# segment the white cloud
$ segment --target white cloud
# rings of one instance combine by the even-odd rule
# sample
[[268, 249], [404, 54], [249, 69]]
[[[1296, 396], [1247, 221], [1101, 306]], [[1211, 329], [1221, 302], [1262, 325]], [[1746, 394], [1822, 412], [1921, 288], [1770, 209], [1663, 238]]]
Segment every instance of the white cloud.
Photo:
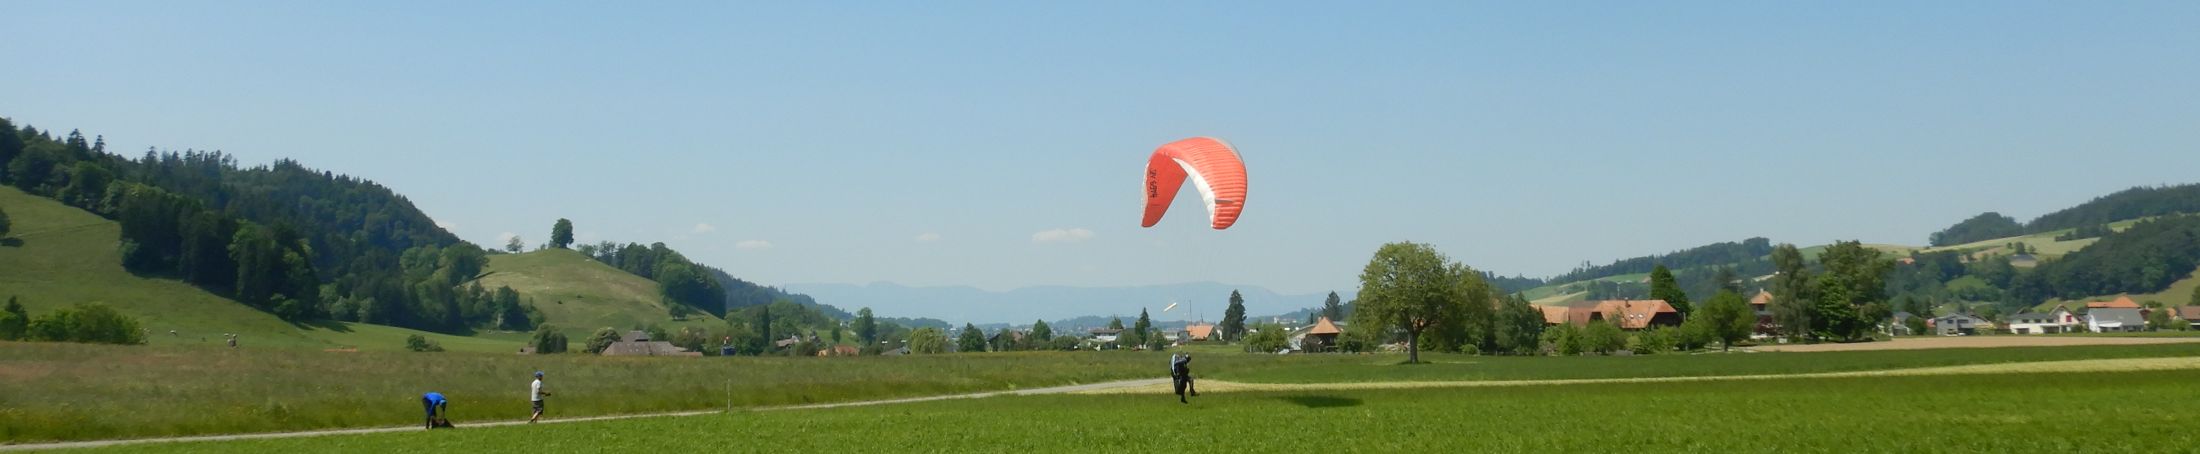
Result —
[[734, 244], [737, 249], [748, 250], [755, 250], [768, 249], [774, 246], [770, 241], [762, 240], [743, 240]]
[[915, 240], [919, 242], [935, 242], [942, 239], [941, 234], [928, 232], [920, 234], [915, 237]]
[[704, 223], [698, 223], [693, 227], [692, 232], [697, 234], [710, 233], [715, 231], [716, 227], [710, 224]]
[[1095, 234], [1091, 230], [1083, 228], [1067, 228], [1046, 230], [1034, 233], [1031, 238], [1034, 243], [1072, 243], [1081, 242], [1092, 238]]
[[513, 238], [518, 237], [518, 234], [511, 232], [502, 232], [497, 236], [500, 248], [503, 243], [509, 242]]

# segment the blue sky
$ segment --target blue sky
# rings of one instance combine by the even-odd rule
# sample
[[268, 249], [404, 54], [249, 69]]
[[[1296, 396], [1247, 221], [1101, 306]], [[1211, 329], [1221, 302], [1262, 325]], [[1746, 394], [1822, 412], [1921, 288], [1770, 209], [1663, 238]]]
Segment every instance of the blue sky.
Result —
[[[1005, 288], [1051, 284], [1096, 286], [1221, 281], [1302, 293], [1352, 287], [1369, 254], [1384, 241], [1426, 241], [1466, 264], [1507, 274], [1554, 275], [1575, 265], [1754, 236], [1808, 245], [1842, 239], [1915, 244], [1945, 225], [1989, 209], [2026, 219], [2128, 186], [2200, 181], [2200, 2], [1464, 2], [1343, 4], [1266, 2], [778, 2], [772, 3], [10, 2], [0, 50], [0, 114], [35, 126], [104, 134], [113, 150], [222, 149], [251, 164], [284, 157], [391, 185], [462, 237], [488, 245], [513, 232], [536, 244], [558, 217], [573, 218], [583, 240], [662, 242], [761, 283], [872, 282]], [[1215, 233], [1183, 206], [1155, 229], [1138, 228], [1140, 170], [1153, 146], [1197, 134], [1224, 137], [1240, 148], [1252, 174], [1246, 212], [1234, 229]]]

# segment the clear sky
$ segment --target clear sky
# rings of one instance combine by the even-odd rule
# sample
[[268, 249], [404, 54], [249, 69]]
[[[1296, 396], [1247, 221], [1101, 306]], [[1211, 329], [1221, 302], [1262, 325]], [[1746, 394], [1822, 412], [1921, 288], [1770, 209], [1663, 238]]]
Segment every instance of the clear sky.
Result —
[[[391, 185], [461, 237], [494, 246], [509, 232], [539, 244], [556, 218], [573, 218], [583, 241], [663, 241], [699, 260], [767, 284], [880, 281], [1001, 288], [1050, 284], [1101, 286], [1221, 280], [1295, 293], [1351, 288], [1370, 253], [1384, 241], [1426, 241], [1469, 265], [1506, 274], [1553, 275], [1577, 265], [1756, 236], [1808, 245], [1843, 239], [1905, 244], [1983, 210], [2026, 219], [2131, 185], [2200, 182], [2200, 2], [1122, 2], [580, 2], [576, 3], [17, 1], [0, 8], [0, 114], [37, 127], [105, 134], [112, 150], [221, 149], [255, 165], [284, 157]], [[1226, 138], [1240, 148], [1252, 173], [1246, 213], [1231, 231], [1208, 231], [1199, 212], [1182, 206], [1155, 229], [1138, 228], [1141, 166], [1155, 145], [1200, 134]]]

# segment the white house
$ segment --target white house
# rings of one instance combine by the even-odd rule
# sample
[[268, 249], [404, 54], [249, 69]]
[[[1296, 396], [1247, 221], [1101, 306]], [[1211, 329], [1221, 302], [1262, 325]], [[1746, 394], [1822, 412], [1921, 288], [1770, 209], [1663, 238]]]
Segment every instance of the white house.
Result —
[[2094, 308], [2089, 310], [2086, 316], [2086, 325], [2089, 330], [2095, 332], [2135, 332], [2145, 330], [2146, 325], [2145, 319], [2140, 309], [2120, 308]]
[[2022, 313], [2009, 316], [2007, 320], [2010, 332], [2016, 334], [2048, 334], [2078, 331], [2083, 325], [2082, 321], [2065, 307], [2058, 305], [2051, 311], [2044, 313]]

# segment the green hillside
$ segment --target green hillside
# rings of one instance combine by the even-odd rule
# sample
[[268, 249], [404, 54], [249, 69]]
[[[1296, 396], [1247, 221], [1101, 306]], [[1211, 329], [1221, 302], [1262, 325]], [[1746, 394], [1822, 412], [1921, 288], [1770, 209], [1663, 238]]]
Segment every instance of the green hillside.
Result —
[[680, 322], [672, 322], [669, 308], [662, 302], [657, 283], [591, 259], [571, 250], [550, 248], [525, 253], [492, 256], [484, 274], [476, 281], [485, 288], [508, 286], [533, 302], [550, 324], [557, 326], [576, 342], [602, 326], [624, 329], [646, 324], [722, 327], [722, 321], [708, 314], [695, 314]]
[[224, 333], [238, 333], [243, 346], [324, 349], [349, 347], [364, 350], [401, 350], [405, 336], [421, 333], [453, 350], [514, 351], [519, 346], [518, 336], [467, 338], [373, 325], [341, 323], [294, 324], [174, 279], [134, 275], [123, 268], [118, 248], [120, 226], [97, 215], [0, 185], [0, 210], [5, 210], [13, 220], [12, 240], [0, 250], [0, 299], [16, 295], [33, 315], [78, 302], [102, 302], [139, 319], [142, 327], [154, 333], [147, 338], [153, 343], [214, 346], [222, 344]]

